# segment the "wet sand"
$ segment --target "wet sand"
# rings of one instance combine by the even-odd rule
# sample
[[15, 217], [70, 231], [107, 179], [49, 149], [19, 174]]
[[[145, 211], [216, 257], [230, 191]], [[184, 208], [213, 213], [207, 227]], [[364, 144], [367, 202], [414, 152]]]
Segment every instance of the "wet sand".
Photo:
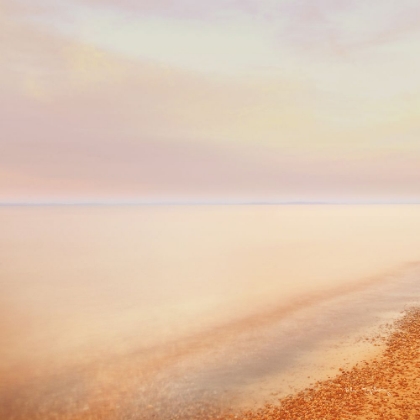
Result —
[[418, 307], [407, 311], [402, 319], [398, 320], [394, 326], [394, 330], [386, 340], [384, 350], [377, 356], [366, 360], [359, 363], [350, 370], [340, 369], [341, 373], [333, 379], [316, 383], [313, 387], [308, 388], [294, 395], [283, 398], [274, 404], [267, 404], [264, 408], [254, 411], [221, 415], [219, 419], [227, 420], [240, 418], [245, 420], [306, 419], [416, 419], [420, 419], [420, 308]]

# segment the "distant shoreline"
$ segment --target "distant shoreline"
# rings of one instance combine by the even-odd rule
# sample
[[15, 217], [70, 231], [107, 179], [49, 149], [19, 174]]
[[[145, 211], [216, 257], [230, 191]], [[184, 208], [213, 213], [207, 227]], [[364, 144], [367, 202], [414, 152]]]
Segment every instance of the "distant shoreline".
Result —
[[384, 205], [388, 206], [413, 205], [420, 205], [420, 201], [404, 201], [400, 202], [384, 201], [377, 201], [372, 202], [368, 201], [351, 201], [347, 202], [331, 201], [287, 201], [283, 202], [279, 201], [230, 201], [206, 201], [202, 202], [190, 201], [154, 201], [150, 202], [136, 201], [73, 201], [41, 201], [39, 202], [0, 202], [0, 207], [96, 207], [118, 207], [125, 206], [129, 207], [146, 206], [325, 206], [379, 206]]

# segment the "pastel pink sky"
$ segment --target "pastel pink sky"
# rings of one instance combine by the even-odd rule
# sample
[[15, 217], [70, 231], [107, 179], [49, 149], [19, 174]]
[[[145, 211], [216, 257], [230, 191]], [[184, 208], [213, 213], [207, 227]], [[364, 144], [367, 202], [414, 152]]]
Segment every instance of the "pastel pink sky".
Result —
[[141, 0], [0, 0], [0, 201], [73, 200], [237, 199], [242, 200], [365, 200], [420, 201], [420, 3], [416, 0], [275, 0], [211, 1]]

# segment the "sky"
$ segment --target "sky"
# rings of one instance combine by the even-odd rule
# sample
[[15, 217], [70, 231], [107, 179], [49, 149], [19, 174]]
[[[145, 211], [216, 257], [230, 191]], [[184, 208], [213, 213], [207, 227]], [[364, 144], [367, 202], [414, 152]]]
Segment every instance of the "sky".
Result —
[[420, 3], [416, 0], [211, 0], [0, 0], [0, 202], [134, 200], [357, 201], [420, 201]]

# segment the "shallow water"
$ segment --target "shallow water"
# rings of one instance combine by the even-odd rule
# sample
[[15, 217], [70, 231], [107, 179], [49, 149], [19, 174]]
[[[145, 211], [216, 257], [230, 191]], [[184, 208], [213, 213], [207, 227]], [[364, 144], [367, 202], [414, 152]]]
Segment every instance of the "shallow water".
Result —
[[[302, 373], [309, 369], [321, 376], [334, 367], [332, 362], [322, 371], [321, 354], [327, 354], [338, 343], [353, 349], [333, 364], [341, 363], [353, 351], [356, 337], [368, 329], [390, 320], [407, 304], [417, 302], [420, 295], [418, 262], [420, 258], [420, 206], [178, 206], [88, 207], [0, 207], [0, 305], [0, 331], [3, 344], [0, 349], [0, 395], [9, 414], [45, 418], [55, 411], [63, 418], [83, 417], [96, 410], [96, 418], [172, 418], [175, 407], [186, 418], [205, 402], [217, 406], [241, 404], [254, 398], [257, 404], [273, 392], [290, 392], [296, 387], [307, 385]], [[107, 406], [107, 414], [98, 414], [101, 406]], [[28, 401], [24, 409], [19, 403], [23, 398]]]

